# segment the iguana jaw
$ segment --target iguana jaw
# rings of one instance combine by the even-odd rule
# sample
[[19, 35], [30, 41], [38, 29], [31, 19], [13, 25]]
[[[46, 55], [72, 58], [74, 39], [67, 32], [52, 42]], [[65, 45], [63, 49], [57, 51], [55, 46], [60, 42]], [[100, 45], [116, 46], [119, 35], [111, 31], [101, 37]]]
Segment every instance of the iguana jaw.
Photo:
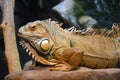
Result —
[[[38, 54], [35, 48], [34, 50], [33, 48], [30, 44], [29, 41], [26, 40], [22, 38], [22, 40], [20, 42], [20, 46], [21, 44], [23, 48], [27, 50], [25, 51], [30, 55], [31, 55], [34, 60], [43, 64], [48, 65], [55, 65], [57, 63], [47, 61], [45, 58], [39, 55]], [[20, 38], [21, 37], [22, 37], [22, 34], [18, 34]]]

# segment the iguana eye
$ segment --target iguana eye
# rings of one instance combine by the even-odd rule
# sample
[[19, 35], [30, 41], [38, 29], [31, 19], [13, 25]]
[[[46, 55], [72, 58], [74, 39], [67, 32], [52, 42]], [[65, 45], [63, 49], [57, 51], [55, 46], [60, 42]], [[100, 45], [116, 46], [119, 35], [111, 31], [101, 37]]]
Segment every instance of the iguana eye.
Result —
[[40, 48], [40, 49], [44, 51], [48, 51], [49, 49], [50, 44], [48, 39], [44, 38], [46, 39], [41, 39], [41, 40], [37, 42], [37, 44]]
[[36, 30], [36, 26], [31, 26], [30, 29], [31, 31], [35, 31]]

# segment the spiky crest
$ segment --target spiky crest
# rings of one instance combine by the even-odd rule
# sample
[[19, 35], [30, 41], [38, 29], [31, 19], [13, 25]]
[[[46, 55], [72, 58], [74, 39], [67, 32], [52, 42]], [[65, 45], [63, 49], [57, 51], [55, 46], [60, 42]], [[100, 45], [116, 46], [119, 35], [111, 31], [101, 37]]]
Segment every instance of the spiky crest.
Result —
[[112, 26], [112, 30], [109, 30], [105, 28], [101, 29], [98, 29], [92, 28], [85, 32], [85, 30], [79, 30], [73, 31], [73, 33], [83, 35], [101, 35], [106, 37], [119, 38], [120, 36], [120, 23], [114, 23]]

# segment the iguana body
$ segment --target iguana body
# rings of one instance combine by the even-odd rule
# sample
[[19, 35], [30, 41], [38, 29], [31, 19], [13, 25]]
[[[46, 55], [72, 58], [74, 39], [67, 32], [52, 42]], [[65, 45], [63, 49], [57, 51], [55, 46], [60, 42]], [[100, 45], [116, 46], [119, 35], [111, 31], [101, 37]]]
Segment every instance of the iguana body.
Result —
[[[62, 26], [58, 24], [54, 21], [48, 20], [45, 20], [41, 21], [37, 21], [29, 23], [19, 29], [19, 35], [22, 39], [21, 44], [27, 48], [26, 50], [28, 51], [29, 49], [29, 54], [33, 53], [32, 54], [32, 57], [37, 61], [47, 65], [56, 65], [50, 70], [58, 70], [67, 71], [75, 69], [78, 65], [93, 68], [105, 68], [118, 67], [118, 65], [120, 57], [120, 43], [118, 39], [119, 35], [120, 28], [118, 28], [118, 35], [115, 37], [102, 35], [103, 34], [97, 34], [91, 35], [93, 34], [87, 35], [82, 35], [75, 33], [78, 31], [74, 32], [65, 31], [61, 28], [59, 27]], [[117, 34], [113, 35], [115, 36]]]

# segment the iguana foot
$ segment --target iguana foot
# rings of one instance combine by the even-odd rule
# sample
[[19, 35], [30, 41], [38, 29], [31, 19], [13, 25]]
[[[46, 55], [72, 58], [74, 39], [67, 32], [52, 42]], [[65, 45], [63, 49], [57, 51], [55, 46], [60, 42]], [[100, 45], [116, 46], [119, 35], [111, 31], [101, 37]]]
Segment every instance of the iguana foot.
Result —
[[74, 67], [73, 66], [68, 64], [69, 63], [64, 63], [66, 64], [59, 64], [55, 65], [52, 69], [51, 67], [51, 71], [70, 71], [74, 69]]

